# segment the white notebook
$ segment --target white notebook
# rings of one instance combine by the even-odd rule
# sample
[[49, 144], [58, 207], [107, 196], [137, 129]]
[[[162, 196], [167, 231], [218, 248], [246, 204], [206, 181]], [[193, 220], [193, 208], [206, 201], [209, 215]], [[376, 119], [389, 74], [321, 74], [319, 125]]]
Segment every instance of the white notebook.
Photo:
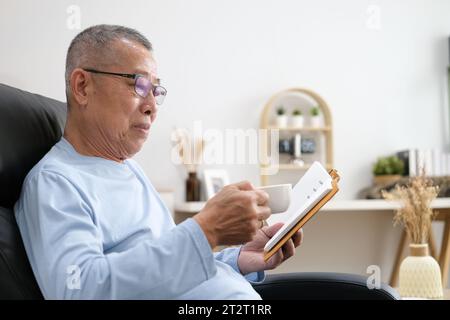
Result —
[[315, 161], [293, 188], [292, 193], [290, 206], [284, 214], [289, 218], [278, 231], [266, 244], [264, 248], [266, 252], [270, 251], [301, 219], [305, 215], [327, 194], [332, 190], [332, 178], [330, 175], [320, 163]]

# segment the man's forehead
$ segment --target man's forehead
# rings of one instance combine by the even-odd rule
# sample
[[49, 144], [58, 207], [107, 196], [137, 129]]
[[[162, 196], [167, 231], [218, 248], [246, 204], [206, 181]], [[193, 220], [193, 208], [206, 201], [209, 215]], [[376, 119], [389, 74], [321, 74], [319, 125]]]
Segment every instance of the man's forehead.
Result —
[[122, 68], [126, 68], [126, 72], [141, 74], [147, 76], [154, 78], [157, 78], [157, 65], [155, 60], [151, 52], [141, 44], [137, 42], [126, 39], [120, 39], [115, 41], [112, 47], [114, 52], [115, 59], [115, 63]]

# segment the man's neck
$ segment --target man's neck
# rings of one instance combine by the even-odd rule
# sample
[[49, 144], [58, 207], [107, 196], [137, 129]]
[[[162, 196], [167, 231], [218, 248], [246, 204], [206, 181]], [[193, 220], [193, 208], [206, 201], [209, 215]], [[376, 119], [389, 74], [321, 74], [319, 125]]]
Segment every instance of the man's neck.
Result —
[[68, 119], [63, 136], [72, 146], [79, 154], [86, 156], [98, 157], [122, 163], [124, 160], [119, 158], [112, 152], [112, 148], [103, 147], [99, 140], [89, 138], [89, 137], [82, 133], [82, 130], [77, 130], [79, 129], [71, 124]]

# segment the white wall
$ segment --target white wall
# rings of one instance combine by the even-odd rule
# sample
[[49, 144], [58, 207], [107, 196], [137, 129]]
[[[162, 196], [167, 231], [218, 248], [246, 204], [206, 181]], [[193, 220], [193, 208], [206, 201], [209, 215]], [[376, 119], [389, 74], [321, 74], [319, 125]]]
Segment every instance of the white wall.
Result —
[[[100, 23], [121, 24], [137, 28], [152, 41], [159, 64], [159, 73], [169, 93], [146, 145], [137, 158], [154, 184], [160, 188], [175, 188], [178, 201], [182, 199], [184, 171], [170, 162], [170, 133], [173, 125], [191, 127], [194, 120], [202, 120], [204, 128], [258, 128], [260, 111], [268, 98], [277, 91], [294, 86], [310, 88], [323, 96], [331, 108], [334, 122], [335, 164], [343, 177], [338, 198], [353, 199], [359, 190], [370, 183], [372, 162], [379, 156], [408, 147], [429, 148], [447, 148], [449, 136], [446, 121], [445, 73], [448, 62], [448, 37], [450, 33], [450, 1], [444, 0], [354, 0], [240, 1], [236, 0], [144, 1], [64, 1], [0, 0], [0, 82], [59, 99], [64, 100], [64, 68], [65, 54], [70, 41], [80, 31], [67, 28], [68, 6], [76, 3], [81, 9], [81, 28]], [[392, 261], [384, 260], [385, 254], [392, 258], [399, 232], [392, 230], [390, 217], [369, 215], [357, 218], [344, 215], [342, 220], [334, 216], [317, 220], [324, 225], [314, 233], [314, 224], [305, 232], [309, 239], [304, 251], [280, 270], [323, 270], [329, 267], [361, 273], [372, 263], [390, 266]], [[227, 166], [233, 181], [247, 179], [259, 185], [258, 167], [250, 165]], [[355, 243], [355, 237], [340, 237], [340, 248], [333, 247], [334, 238], [356, 231], [365, 241]], [[337, 261], [339, 254], [350, 251], [358, 259], [341, 264]], [[376, 20], [376, 10], [380, 12], [379, 29]], [[323, 257], [317, 261], [317, 252], [323, 252]], [[382, 235], [384, 242], [379, 242], [375, 236]]]
[[[28, 0], [12, 1], [0, 0], [0, 82], [64, 100], [64, 61], [68, 44], [78, 31], [67, 28], [68, 6], [76, 3], [81, 11], [81, 28], [100, 23], [114, 23], [134, 27], [141, 31], [153, 42], [161, 76], [169, 94], [148, 142], [137, 158], [153, 182], [159, 187], [176, 189], [178, 201], [182, 199], [184, 171], [170, 162], [170, 131], [174, 125], [191, 128], [194, 120], [202, 120], [205, 128], [257, 128], [261, 109], [269, 97], [277, 91], [294, 86], [310, 88], [323, 96], [331, 107], [334, 119], [335, 165], [343, 176], [339, 198], [354, 198], [359, 190], [369, 184], [371, 165], [377, 156], [408, 147], [433, 148], [446, 148], [444, 89], [446, 67], [448, 63], [447, 37], [450, 33], [450, 2], [445, 0], [422, 0], [368, 1], [359, 0], [279, 1], [198, 0], [186, 1], [34, 1]], [[247, 179], [259, 185], [258, 168], [253, 165], [227, 166], [233, 181]], [[379, 29], [376, 28], [376, 9], [380, 12]]]

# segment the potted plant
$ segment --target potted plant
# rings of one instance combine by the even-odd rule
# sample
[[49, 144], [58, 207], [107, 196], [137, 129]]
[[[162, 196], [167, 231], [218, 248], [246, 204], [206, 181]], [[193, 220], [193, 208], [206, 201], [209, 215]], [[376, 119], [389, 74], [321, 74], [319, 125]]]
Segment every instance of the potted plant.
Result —
[[376, 185], [381, 185], [379, 186], [388, 185], [394, 183], [400, 179], [404, 171], [404, 165], [403, 161], [396, 156], [390, 156], [388, 157], [380, 157], [374, 165], [373, 167], [374, 183]]
[[292, 126], [298, 128], [303, 127], [304, 123], [304, 118], [301, 110], [300, 109], [296, 109], [292, 112], [292, 116], [291, 120]]
[[435, 259], [429, 255], [428, 244], [429, 235], [431, 230], [431, 224], [435, 214], [430, 206], [431, 202], [437, 197], [439, 190], [438, 186], [432, 186], [432, 180], [425, 177], [423, 169], [421, 175], [410, 178], [408, 184], [405, 186], [396, 185], [395, 189], [390, 192], [382, 191], [383, 197], [388, 200], [393, 200], [400, 201], [401, 206], [396, 212], [394, 219], [395, 224], [399, 223], [403, 225], [408, 236], [411, 241], [410, 248], [410, 255], [405, 258], [400, 265], [399, 276], [399, 292], [402, 297], [441, 299], [443, 296], [443, 291], [441, 273], [439, 265]]
[[321, 125], [320, 120], [320, 115], [319, 117], [320, 111], [319, 106], [318, 108], [317, 106], [310, 109], [311, 121], [311, 126], [314, 127], [318, 127]]
[[280, 128], [285, 128], [287, 125], [288, 118], [286, 114], [286, 111], [283, 106], [279, 106], [277, 110], [276, 125]]

